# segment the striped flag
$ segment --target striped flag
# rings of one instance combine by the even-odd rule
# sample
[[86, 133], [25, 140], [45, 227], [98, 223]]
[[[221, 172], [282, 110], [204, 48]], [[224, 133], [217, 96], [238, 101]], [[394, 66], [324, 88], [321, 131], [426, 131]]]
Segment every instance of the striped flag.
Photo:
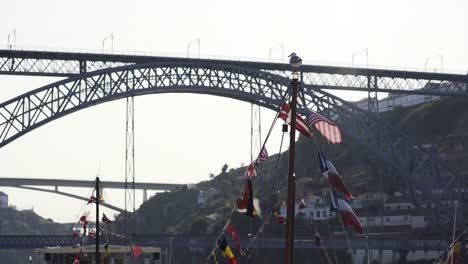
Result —
[[321, 134], [324, 137], [331, 143], [334, 144], [343, 142], [342, 141], [342, 135], [340, 129], [331, 121], [321, 115], [317, 113], [311, 112], [309, 117], [308, 119], [310, 127], [315, 127]]
[[256, 161], [254, 161], [248, 166], [247, 166], [245, 171], [244, 172], [244, 179], [252, 179], [256, 177], [257, 176]]
[[[299, 132], [305, 136], [310, 138], [312, 134], [306, 122], [305, 121], [300, 115], [296, 114], [296, 128]], [[287, 103], [283, 103], [280, 110], [279, 117], [284, 120], [289, 124], [290, 124], [291, 118], [291, 110], [288, 104]]]
[[229, 263], [230, 264], [236, 264], [238, 263], [227, 242], [225, 238], [224, 233], [219, 240], [218, 239], [217, 245], [221, 252], [224, 257], [228, 259]]
[[244, 172], [244, 179], [252, 179], [258, 175], [257, 170], [257, 166], [262, 162], [267, 160], [268, 158], [268, 153], [266, 149], [264, 147], [257, 158], [258, 159], [253, 160], [250, 165], [246, 167], [246, 169]]
[[320, 152], [319, 153], [319, 158], [321, 170], [324, 177], [326, 177], [329, 182], [331, 187], [335, 190], [340, 192], [343, 193], [346, 199], [352, 199], [353, 197], [352, 195], [345, 185], [336, 169], [330, 160], [326, 157], [324, 153]]
[[340, 198], [339, 196], [334, 190], [330, 189], [331, 201], [331, 211], [335, 211], [339, 212], [340, 215], [344, 225], [345, 226], [353, 227], [355, 231], [361, 234], [364, 234], [364, 230], [362, 225], [359, 219], [352, 209], [346, 202], [345, 200]]
[[227, 223], [229, 224], [225, 227], [224, 232], [229, 235], [234, 242], [236, 246], [237, 249], [242, 256], [243, 254], [243, 253], [240, 242], [240, 239], [234, 226], [230, 223]]
[[268, 153], [266, 149], [267, 148], [262, 148], [262, 150], [259, 155], [257, 159], [257, 162], [262, 162], [267, 160], [268, 158]]

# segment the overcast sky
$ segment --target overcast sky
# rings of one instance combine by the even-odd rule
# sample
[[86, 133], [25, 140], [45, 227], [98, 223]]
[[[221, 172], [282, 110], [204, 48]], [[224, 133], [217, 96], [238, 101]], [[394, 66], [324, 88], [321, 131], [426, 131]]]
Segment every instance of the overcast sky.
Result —
[[[441, 54], [445, 71], [468, 72], [468, 15], [468, 2], [451, 0], [441, 1], [426, 0], [362, 1], [213, 1], [202, 0], [194, 1], [87, 1], [42, 0], [38, 1], [0, 1], [0, 45], [6, 49], [8, 35], [16, 29], [16, 49], [49, 49], [79, 51], [102, 50], [103, 39], [114, 33], [114, 53], [135, 51], [163, 55], [186, 56], [189, 42], [191, 56], [198, 57], [198, 48], [196, 39], [200, 39], [201, 57], [226, 57], [281, 62], [283, 53], [279, 44], [283, 43], [285, 56], [293, 51], [297, 52], [307, 64], [326, 64], [349, 65], [354, 52], [356, 64], [365, 65], [367, 58], [362, 50], [367, 49], [369, 65], [383, 67], [416, 68], [423, 69], [426, 61], [431, 71], [441, 71]], [[156, 182], [191, 183], [208, 179], [209, 173], [218, 173], [224, 163], [234, 168], [250, 160], [250, 104], [229, 99], [205, 95], [165, 94], [139, 97], [135, 99], [136, 153], [136, 181]], [[103, 180], [124, 180], [125, 128], [125, 99], [96, 106], [67, 116], [41, 127], [0, 149], [0, 177], [60, 178], [93, 180], [98, 172]], [[0, 187], [10, 196], [10, 203], [21, 209], [33, 209], [42, 216], [59, 221], [75, 221], [83, 202], [51, 194]], [[8, 76], [0, 76], [0, 102], [58, 80], [53, 78]], [[267, 146], [270, 153], [278, 152], [280, 133], [279, 125]], [[108, 190], [109, 202], [123, 207], [123, 192]], [[262, 109], [262, 130], [266, 132], [273, 117], [273, 112]], [[341, 93], [348, 100], [359, 100], [364, 94]], [[84, 195], [88, 193], [87, 189], [74, 189], [76, 193]], [[110, 41], [106, 41], [104, 50], [110, 52]]]

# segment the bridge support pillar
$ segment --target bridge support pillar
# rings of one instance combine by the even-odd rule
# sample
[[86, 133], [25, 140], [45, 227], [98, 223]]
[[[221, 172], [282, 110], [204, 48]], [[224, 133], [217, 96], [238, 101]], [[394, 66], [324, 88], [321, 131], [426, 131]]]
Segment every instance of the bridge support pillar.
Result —
[[58, 192], [58, 186], [56, 184], [55, 188], [55, 192]]
[[143, 202], [146, 202], [147, 200], [147, 189], [143, 189]]

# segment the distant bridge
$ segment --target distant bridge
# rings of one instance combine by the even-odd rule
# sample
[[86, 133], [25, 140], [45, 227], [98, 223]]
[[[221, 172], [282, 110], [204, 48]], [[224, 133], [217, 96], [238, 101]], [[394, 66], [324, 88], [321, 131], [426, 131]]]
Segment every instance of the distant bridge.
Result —
[[[449, 242], [441, 240], [393, 239], [371, 239], [367, 240], [363, 238], [351, 238], [351, 245], [352, 249], [365, 249], [367, 248], [377, 250], [434, 250], [441, 251], [447, 249]], [[164, 248], [203, 248], [210, 249], [215, 245], [216, 237], [167, 236], [159, 235], [138, 235], [135, 239], [136, 243], [141, 246], [152, 246]], [[12, 236], [4, 235], [0, 237], [0, 248], [5, 249], [15, 249], [38, 248], [61, 246], [74, 246], [77, 242], [77, 238], [73, 238], [71, 235], [39, 236]], [[254, 248], [264, 248], [279, 249], [284, 248], [284, 239], [280, 238], [266, 238], [258, 239], [254, 244]], [[327, 239], [323, 238], [322, 241], [326, 248], [335, 249], [348, 249], [346, 240], [342, 239]], [[321, 249], [315, 245], [313, 239], [301, 239], [297, 238], [295, 241], [295, 248], [300, 248]], [[121, 238], [111, 238], [110, 244], [123, 245], [129, 245], [129, 240]], [[242, 245], [247, 245], [250, 240], [242, 239]], [[89, 238], [89, 244], [95, 243], [93, 239]]]
[[[0, 186], [19, 188], [37, 191], [48, 192], [66, 196], [81, 200], [88, 201], [89, 197], [84, 197], [69, 193], [59, 191], [58, 187], [75, 187], [92, 188], [95, 181], [77, 180], [49, 179], [25, 178], [0, 178]], [[135, 189], [143, 190], [143, 200], [147, 201], [147, 190], [156, 190], [160, 191], [173, 190], [178, 187], [184, 186], [181, 184], [152, 183], [135, 182]], [[111, 189], [125, 189], [125, 182], [111, 181], [102, 181], [103, 187]], [[105, 203], [101, 204], [120, 213], [124, 212], [124, 210], [113, 205]], [[55, 187], [54, 190], [34, 187], [31, 186], [42, 186]]]

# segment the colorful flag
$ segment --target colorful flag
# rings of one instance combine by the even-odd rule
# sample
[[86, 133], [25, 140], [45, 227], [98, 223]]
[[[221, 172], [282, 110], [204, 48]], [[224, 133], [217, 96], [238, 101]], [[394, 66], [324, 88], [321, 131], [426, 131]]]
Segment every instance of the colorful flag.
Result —
[[310, 127], [314, 127], [320, 132], [322, 136], [326, 138], [329, 142], [334, 144], [343, 142], [342, 141], [342, 135], [340, 129], [332, 122], [318, 113], [311, 112], [309, 117], [308, 119]]
[[94, 196], [90, 196], [90, 197], [87, 204], [94, 203], [96, 201], [96, 197]]
[[460, 236], [455, 242], [453, 245], [451, 245], [449, 250], [447, 254], [447, 258], [446, 259], [447, 263], [454, 264], [459, 264], [461, 252], [462, 236]]
[[230, 264], [237, 264], [237, 261], [228, 244], [227, 243], [227, 242], [224, 235], [222, 235], [220, 239], [218, 241], [218, 247], [221, 251], [222, 255], [228, 259]]
[[225, 233], [229, 235], [234, 242], [236, 246], [237, 249], [241, 255], [243, 254], [240, 242], [240, 239], [234, 226], [230, 223], [229, 223], [224, 230]]
[[285, 219], [286, 220], [284, 215], [278, 215], [277, 211], [276, 213], [275, 211], [275, 215], [277, 218], [277, 222], [281, 224], [285, 224], [286, 223]]
[[95, 233], [93, 232], [89, 232], [88, 236], [91, 238], [95, 238]]
[[101, 220], [103, 220], [101, 221], [107, 224], [113, 223], [112, 222], [104, 213], [103, 216]]
[[248, 166], [244, 172], [244, 179], [251, 179], [256, 177], [257, 175], [256, 165], [257, 163], [258, 162], [254, 161]]
[[322, 172], [324, 177], [326, 177], [330, 184], [333, 189], [342, 193], [343, 193], [346, 199], [352, 199], [353, 197], [351, 193], [349, 192], [337, 171], [331, 161], [326, 157], [324, 153], [320, 152], [319, 153], [319, 157], [321, 169]]
[[142, 249], [138, 246], [136, 245], [132, 245], [132, 252], [134, 259], [138, 259], [139, 256], [143, 253]]
[[[307, 123], [305, 121], [300, 115], [296, 114], [296, 129], [302, 134], [307, 137], [311, 137], [312, 134], [309, 128]], [[288, 104], [287, 103], [283, 103], [280, 110], [279, 117], [284, 120], [289, 124], [290, 124], [291, 120], [291, 110]]]
[[86, 215], [82, 215], [80, 218], [80, 222], [84, 223], [88, 220], [87, 219]]
[[303, 210], [307, 207], [305, 203], [304, 199], [301, 199], [301, 201], [298, 206], [298, 208], [299, 210]]
[[109, 247], [109, 243], [106, 243], [104, 246], [104, 256], [108, 258], [110, 255]]
[[362, 225], [359, 219], [351, 208], [346, 202], [345, 200], [340, 198], [338, 194], [334, 190], [330, 189], [331, 201], [331, 210], [333, 211], [337, 211], [339, 212], [344, 225], [344, 226], [353, 227], [355, 231], [359, 233], [364, 234], [363, 226]]
[[262, 150], [259, 155], [257, 159], [257, 162], [262, 162], [267, 160], [268, 158], [268, 153], [266, 149], [267, 148], [262, 148]]
[[252, 186], [251, 180], [249, 179], [248, 179], [241, 197], [237, 199], [236, 204], [238, 213], [239, 212], [244, 213], [248, 216], [252, 217], [257, 216], [255, 215], [261, 216], [260, 204], [258, 199], [253, 197]]

